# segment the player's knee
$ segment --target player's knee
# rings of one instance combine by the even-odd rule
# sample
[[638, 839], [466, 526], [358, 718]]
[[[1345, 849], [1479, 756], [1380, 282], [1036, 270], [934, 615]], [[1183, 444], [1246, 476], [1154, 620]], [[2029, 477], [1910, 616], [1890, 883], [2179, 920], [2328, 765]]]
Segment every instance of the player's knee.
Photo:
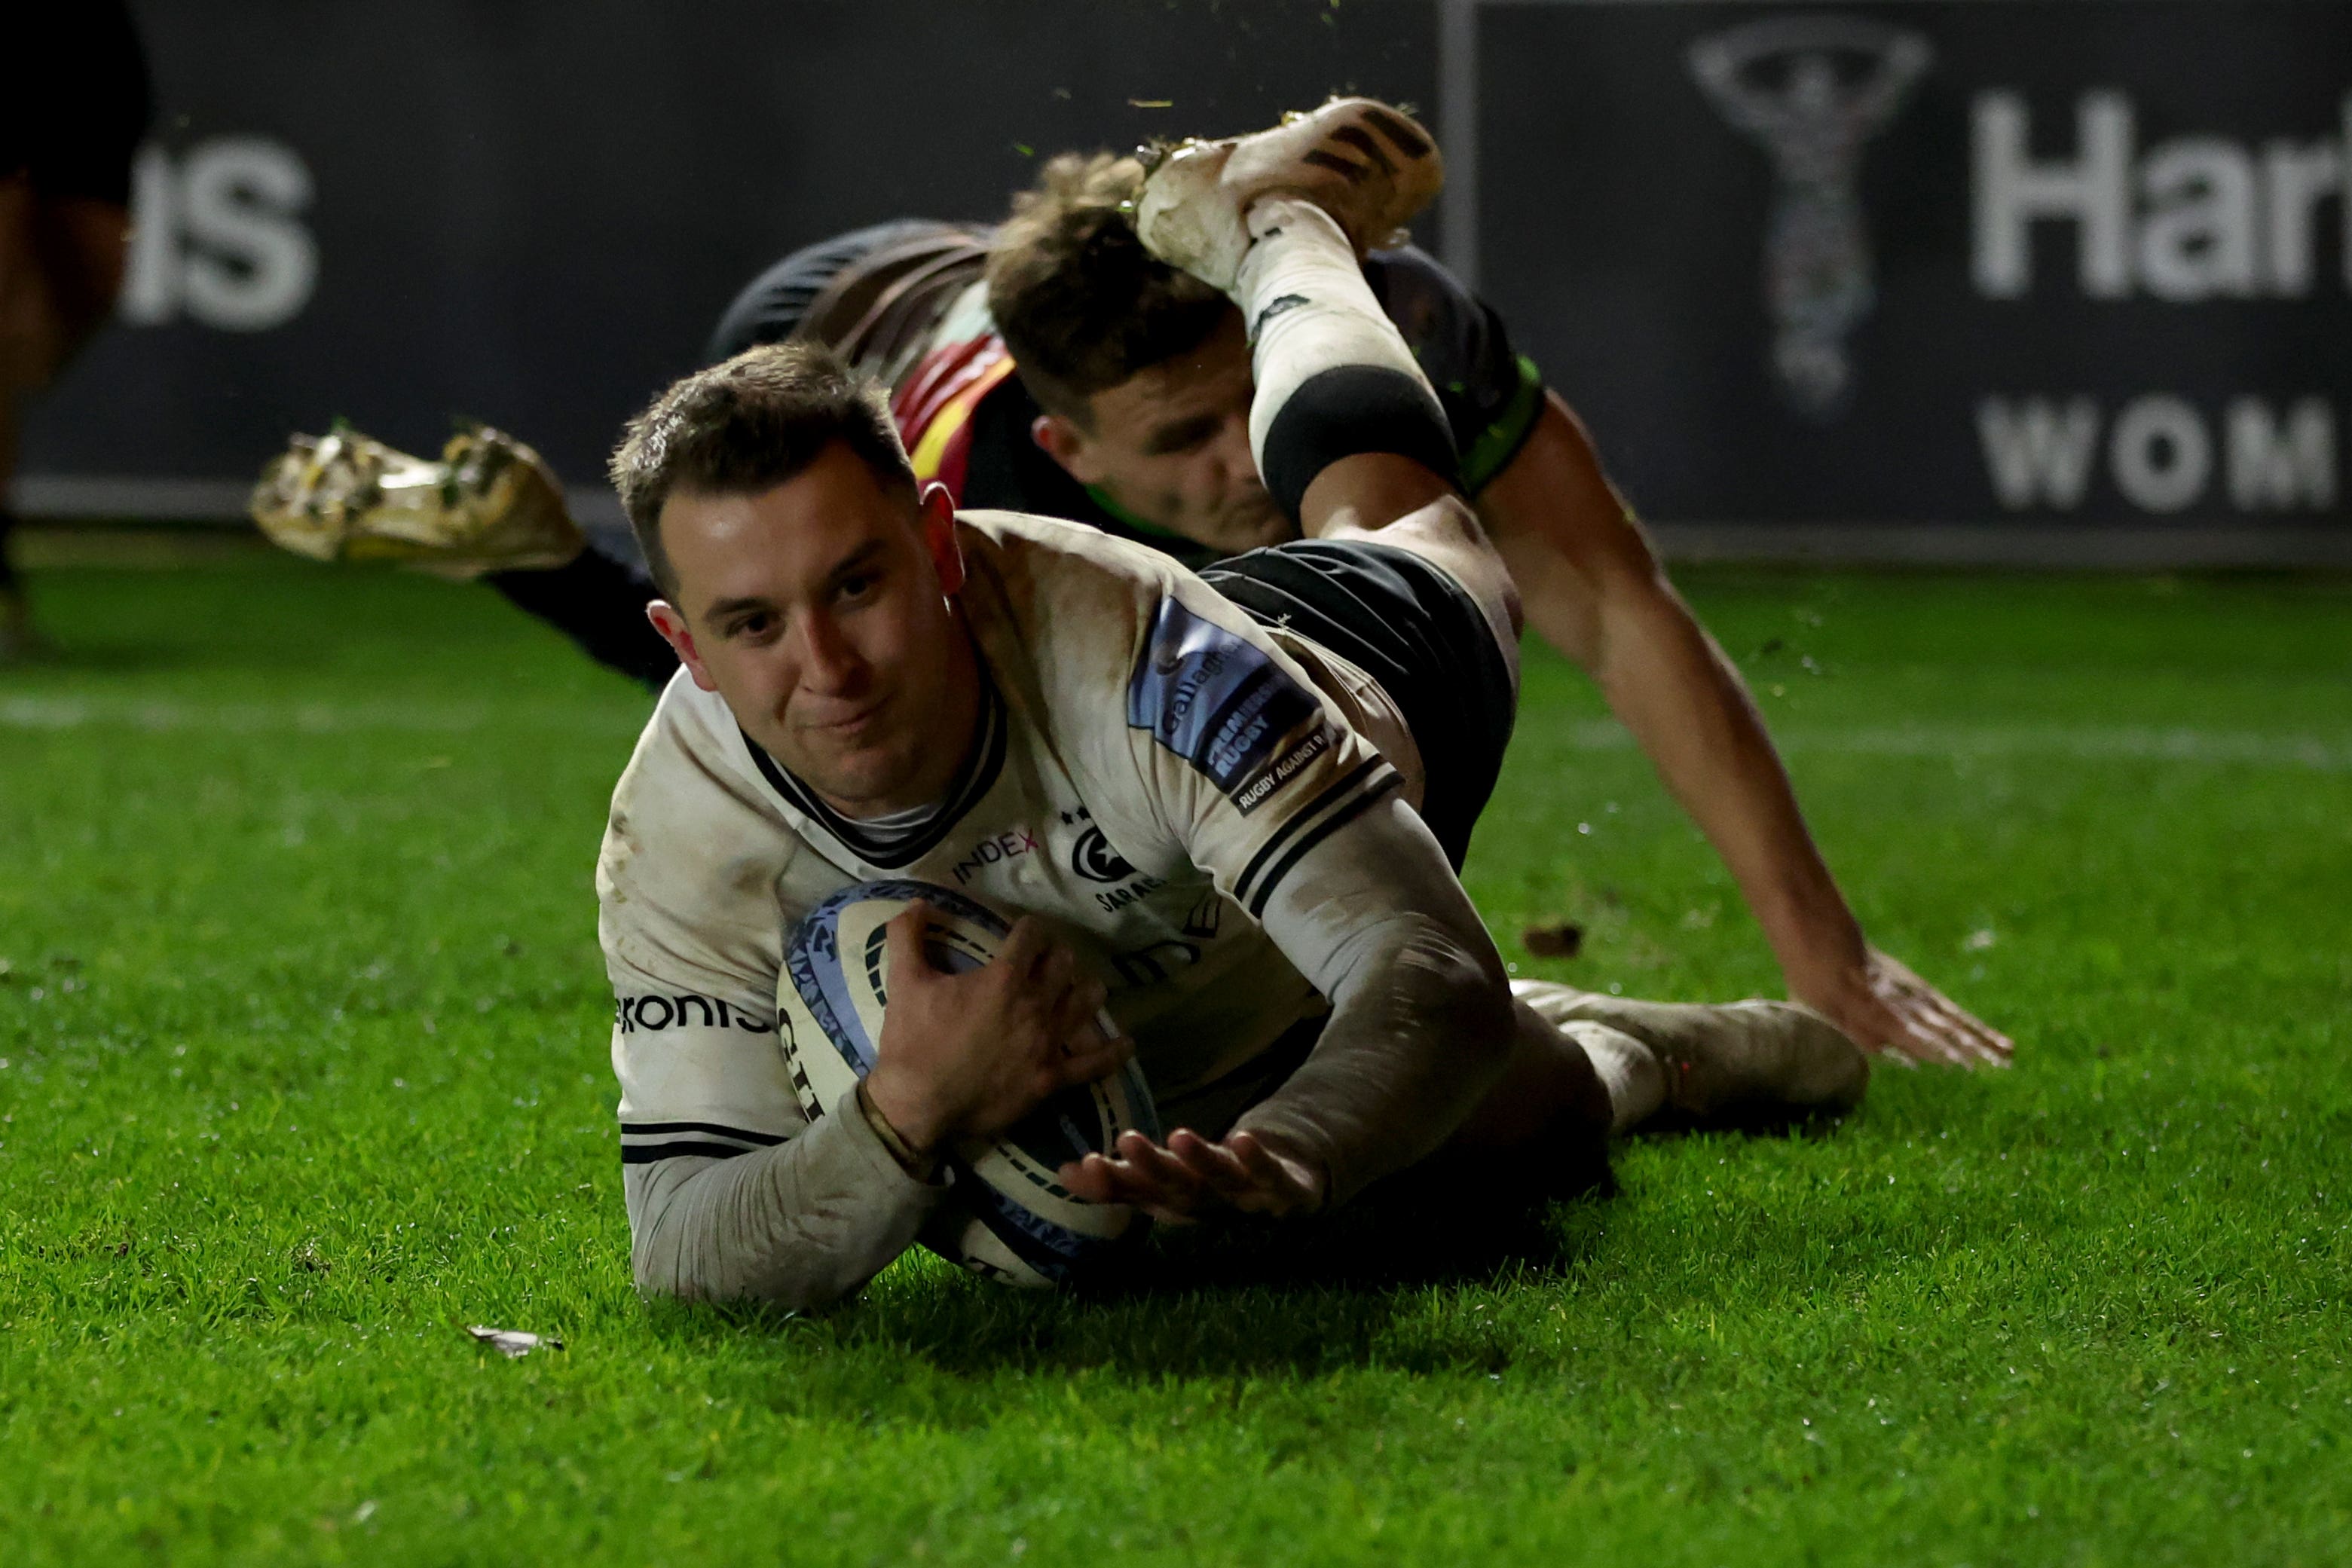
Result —
[[1524, 621], [1521, 596], [1508, 570], [1472, 506], [1457, 494], [1449, 494], [1429, 501], [1381, 528], [1368, 531], [1364, 537], [1416, 552], [1458, 582], [1478, 605], [1507, 654], [1514, 655]]

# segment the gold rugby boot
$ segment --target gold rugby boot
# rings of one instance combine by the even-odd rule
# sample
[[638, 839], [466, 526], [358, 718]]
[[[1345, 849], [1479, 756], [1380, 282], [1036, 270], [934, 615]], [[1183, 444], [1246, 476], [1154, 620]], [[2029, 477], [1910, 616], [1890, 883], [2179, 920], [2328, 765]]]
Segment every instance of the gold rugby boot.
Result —
[[569, 514], [560, 483], [532, 448], [497, 430], [476, 426], [453, 435], [437, 462], [403, 453], [348, 428], [341, 426], [321, 438], [299, 434], [266, 469], [249, 502], [251, 517], [274, 542], [292, 552], [325, 561], [390, 560], [462, 579], [499, 570], [548, 568], [567, 564], [586, 546], [583, 534]]

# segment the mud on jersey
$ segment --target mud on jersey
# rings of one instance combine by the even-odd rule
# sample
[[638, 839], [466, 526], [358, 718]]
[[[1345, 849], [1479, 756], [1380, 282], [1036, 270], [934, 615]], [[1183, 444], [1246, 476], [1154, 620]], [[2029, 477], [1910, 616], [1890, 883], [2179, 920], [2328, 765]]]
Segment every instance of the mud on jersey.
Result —
[[980, 737], [940, 812], [913, 838], [878, 842], [840, 816], [743, 735], [720, 699], [680, 675], [667, 689], [616, 790], [598, 869], [602, 938], [616, 998], [613, 1045], [626, 1162], [739, 1153], [780, 1142], [804, 1125], [776, 1042], [774, 1005], [784, 931], [811, 905], [851, 882], [904, 875], [959, 889], [1005, 913], [1045, 915], [1101, 976], [1156, 1093], [1176, 1095], [1244, 1064], [1323, 1004], [1255, 918], [1302, 855], [1407, 782], [1378, 747], [1384, 717], [1377, 685], [1308, 645], [1297, 661], [1245, 614], [1167, 559], [1082, 526], [987, 512], [959, 517], [969, 580], [959, 600], [990, 683]]

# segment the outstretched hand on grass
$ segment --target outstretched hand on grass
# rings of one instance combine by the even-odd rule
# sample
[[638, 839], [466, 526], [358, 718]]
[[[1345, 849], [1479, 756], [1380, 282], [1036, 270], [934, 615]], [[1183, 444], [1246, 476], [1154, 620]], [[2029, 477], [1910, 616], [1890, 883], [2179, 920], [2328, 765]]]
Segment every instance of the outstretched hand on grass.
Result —
[[1322, 1204], [1325, 1176], [1307, 1163], [1281, 1153], [1248, 1131], [1235, 1131], [1222, 1142], [1212, 1142], [1187, 1129], [1177, 1129], [1162, 1147], [1140, 1133], [1128, 1132], [1118, 1138], [1113, 1157], [1093, 1153], [1059, 1169], [1062, 1186], [1087, 1201], [1129, 1204], [1167, 1223], [1187, 1224], [1223, 1210], [1276, 1217], [1312, 1210]]
[[1872, 946], [1865, 946], [1860, 967], [1844, 969], [1825, 983], [1791, 984], [1792, 997], [1822, 1013], [1863, 1048], [1905, 1064], [1929, 1063], [1972, 1067], [2008, 1065], [2015, 1051], [2012, 1040], [1970, 1015], [1903, 963]]

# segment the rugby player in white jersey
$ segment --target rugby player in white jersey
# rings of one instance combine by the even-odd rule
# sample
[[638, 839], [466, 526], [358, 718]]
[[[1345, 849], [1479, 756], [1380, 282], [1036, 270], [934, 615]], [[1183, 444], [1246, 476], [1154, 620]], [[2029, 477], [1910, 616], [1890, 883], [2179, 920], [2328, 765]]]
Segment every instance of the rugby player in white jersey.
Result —
[[[635, 1277], [650, 1291], [816, 1304], [850, 1292], [913, 1241], [944, 1191], [935, 1151], [1009, 1126], [1046, 1095], [1138, 1054], [1171, 1132], [1164, 1146], [1136, 1134], [1061, 1174], [1072, 1189], [1181, 1221], [1233, 1210], [1279, 1216], [1324, 1211], [1442, 1150], [1584, 1161], [1600, 1140], [1671, 1108], [1695, 1119], [1851, 1105], [1868, 1074], [1861, 1051], [1801, 1008], [1650, 1009], [1538, 986], [1518, 998], [1454, 873], [1508, 735], [1518, 613], [1508, 577], [1446, 476], [1454, 459], [1437, 400], [1364, 285], [1350, 238], [1410, 191], [1326, 187], [1279, 131], [1175, 162], [1141, 223], [1170, 259], [1228, 286], [1254, 329], [1253, 448], [1276, 497], [1309, 537], [1193, 573], [1163, 555], [1083, 527], [1012, 513], [957, 513], [940, 486], [918, 487], [885, 407], [821, 348], [761, 348], [677, 382], [630, 426], [613, 473], [665, 596], [652, 615], [682, 660], [617, 789], [598, 872]], [[959, 977], [927, 970], [914, 910], [891, 925], [892, 999], [871, 1075], [812, 1124], [801, 1114], [776, 1041], [774, 1003], [786, 928], [845, 884], [887, 875], [954, 885], [1020, 918], [997, 960]], [[1442, 691], [1398, 674], [1433, 658], [1451, 676]], [[1127, 1038], [1104, 1040], [1091, 1020], [1105, 1000]]]

